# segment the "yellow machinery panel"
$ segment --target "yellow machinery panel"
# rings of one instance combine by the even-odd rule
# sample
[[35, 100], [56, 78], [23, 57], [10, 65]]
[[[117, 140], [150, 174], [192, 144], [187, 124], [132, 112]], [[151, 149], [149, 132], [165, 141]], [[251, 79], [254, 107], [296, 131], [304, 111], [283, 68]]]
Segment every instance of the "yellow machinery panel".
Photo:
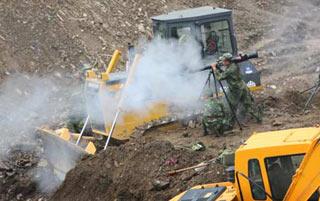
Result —
[[[166, 104], [160, 103], [155, 103], [150, 105], [150, 107], [144, 108], [143, 111], [128, 112], [124, 111], [122, 113], [122, 117], [120, 117], [119, 122], [116, 127], [114, 132], [113, 135], [114, 138], [120, 140], [124, 140], [128, 139], [135, 129], [136, 128], [145, 124], [152, 121], [157, 120], [168, 115], [168, 108]], [[106, 133], [108, 133], [110, 129], [111, 125], [107, 125], [106, 129]]]

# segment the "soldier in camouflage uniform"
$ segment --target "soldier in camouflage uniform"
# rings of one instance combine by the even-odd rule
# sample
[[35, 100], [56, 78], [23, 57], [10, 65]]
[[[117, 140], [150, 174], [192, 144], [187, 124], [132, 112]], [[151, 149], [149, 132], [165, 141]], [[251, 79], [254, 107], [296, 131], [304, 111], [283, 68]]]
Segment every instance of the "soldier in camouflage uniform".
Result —
[[225, 70], [221, 71], [217, 70], [216, 65], [215, 63], [211, 65], [215, 73], [218, 80], [224, 80], [226, 81], [228, 85], [228, 90], [229, 88], [227, 95], [230, 102], [234, 109], [237, 110], [240, 103], [243, 107], [243, 111], [241, 111], [241, 114], [245, 114], [244, 115], [248, 113], [253, 117], [260, 123], [262, 120], [261, 113], [258, 109], [254, 107], [253, 103], [254, 101], [252, 96], [248, 88], [243, 80], [242, 80], [239, 67], [234, 63], [230, 62], [233, 56], [229, 53], [225, 53], [222, 57], [223, 65], [225, 66]]
[[223, 103], [216, 99], [211, 98], [205, 105], [204, 110], [203, 117], [202, 121], [205, 135], [214, 133], [218, 136], [219, 136], [223, 135], [224, 131], [233, 129], [232, 128], [234, 123], [233, 119], [227, 112], [224, 107]]

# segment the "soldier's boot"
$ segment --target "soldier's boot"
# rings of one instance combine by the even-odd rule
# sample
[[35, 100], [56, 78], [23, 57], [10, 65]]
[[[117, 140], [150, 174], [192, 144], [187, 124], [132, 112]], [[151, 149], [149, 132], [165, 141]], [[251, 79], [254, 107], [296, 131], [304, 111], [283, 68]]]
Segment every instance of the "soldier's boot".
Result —
[[224, 132], [224, 130], [223, 126], [219, 125], [221, 126], [217, 125], [214, 127], [214, 131], [215, 137], [219, 137], [223, 136]]
[[219, 128], [217, 131], [216, 137], [222, 137], [224, 134], [224, 129], [223, 128]]
[[251, 115], [256, 119], [257, 123], [260, 123], [258, 124], [262, 123], [262, 119], [263, 113], [262, 109], [259, 105], [256, 109], [256, 112], [251, 112]]
[[204, 120], [202, 120], [203, 130], [204, 137], [205, 136], [209, 134], [208, 132], [208, 129]]

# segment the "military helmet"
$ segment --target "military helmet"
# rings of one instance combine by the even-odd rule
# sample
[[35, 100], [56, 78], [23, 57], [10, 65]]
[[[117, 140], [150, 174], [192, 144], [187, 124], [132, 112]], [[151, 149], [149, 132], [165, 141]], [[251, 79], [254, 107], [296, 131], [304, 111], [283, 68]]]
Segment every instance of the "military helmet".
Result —
[[231, 53], [225, 53], [222, 55], [222, 59], [225, 60], [231, 61], [231, 60], [233, 57]]

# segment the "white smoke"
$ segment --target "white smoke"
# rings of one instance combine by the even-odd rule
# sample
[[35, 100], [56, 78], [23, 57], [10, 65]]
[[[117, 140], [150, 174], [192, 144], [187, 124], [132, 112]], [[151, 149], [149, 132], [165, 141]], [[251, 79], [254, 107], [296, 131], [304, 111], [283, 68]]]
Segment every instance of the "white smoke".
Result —
[[[78, 94], [82, 91], [80, 85], [74, 84], [74, 81], [62, 78], [61, 74], [58, 76], [42, 77], [18, 74], [8, 76], [0, 86], [0, 126], [1, 130], [0, 135], [0, 158], [5, 158], [11, 148], [22, 145], [25, 147], [33, 148], [37, 150], [39, 146], [36, 133], [36, 129], [43, 126], [48, 126], [57, 125], [65, 119], [70, 110], [82, 110]], [[43, 160], [51, 160], [47, 154], [46, 159], [41, 159], [42, 163], [41, 168], [37, 167], [32, 171], [35, 176], [35, 180], [38, 182], [40, 189], [45, 191], [54, 189], [59, 185], [61, 181], [57, 182], [50, 172], [48, 164], [44, 164]], [[73, 153], [66, 151], [64, 153], [66, 156], [71, 155], [68, 160], [64, 161], [62, 157], [59, 162], [61, 166], [66, 166], [70, 169], [74, 167], [76, 158]], [[49, 153], [56, 153], [55, 149], [45, 151]]]
[[183, 43], [173, 40], [163, 40], [158, 38], [147, 44], [146, 44], [141, 58], [134, 75], [133, 81], [124, 92], [125, 98], [124, 107], [127, 109], [144, 109], [149, 103], [162, 102], [180, 109], [187, 108], [193, 108], [197, 106], [200, 94], [205, 82], [205, 76], [209, 72], [199, 73], [191, 73], [191, 71], [202, 68], [203, 64], [201, 60], [201, 46], [195, 41], [190, 41]]

